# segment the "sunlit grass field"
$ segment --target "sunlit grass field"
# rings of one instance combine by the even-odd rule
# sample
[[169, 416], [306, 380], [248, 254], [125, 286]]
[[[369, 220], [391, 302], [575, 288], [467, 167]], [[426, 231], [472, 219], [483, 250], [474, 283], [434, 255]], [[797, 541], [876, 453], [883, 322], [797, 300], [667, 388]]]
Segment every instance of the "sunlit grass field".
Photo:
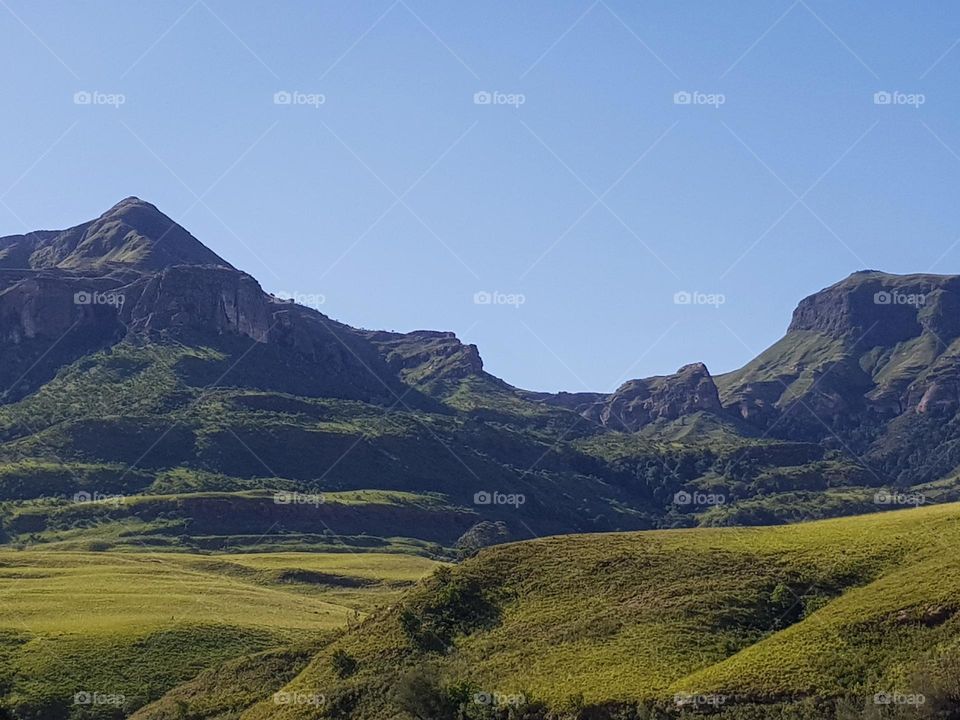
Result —
[[374, 605], [391, 600], [438, 564], [425, 558], [402, 554], [294, 553], [205, 556], [170, 553], [93, 553], [54, 551], [0, 551], [0, 683], [11, 707], [47, 708], [49, 718], [61, 717], [61, 707], [80, 691], [124, 696], [131, 710], [209, 667], [238, 656], [275, 647], [309, 646], [336, 629], [357, 621]]

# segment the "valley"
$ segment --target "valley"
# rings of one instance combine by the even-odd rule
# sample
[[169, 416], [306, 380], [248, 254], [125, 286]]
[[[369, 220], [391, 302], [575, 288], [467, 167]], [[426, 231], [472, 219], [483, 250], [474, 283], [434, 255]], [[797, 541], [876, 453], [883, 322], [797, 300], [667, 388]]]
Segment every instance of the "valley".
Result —
[[148, 202], [128, 197], [96, 219], [72, 228], [0, 238], [0, 547], [0, 717], [16, 720], [258, 720], [262, 718], [618, 720], [716, 715], [730, 719], [896, 717], [917, 707], [878, 708], [869, 698], [886, 693], [929, 698], [925, 713], [960, 701], [952, 674], [957, 665], [957, 569], [952, 555], [960, 520], [960, 277], [859, 272], [800, 302], [784, 337], [740, 370], [716, 376], [696, 361], [670, 375], [629, 380], [613, 393], [543, 393], [519, 389], [485, 371], [479, 349], [444, 331], [389, 332], [359, 329], [268, 293]]

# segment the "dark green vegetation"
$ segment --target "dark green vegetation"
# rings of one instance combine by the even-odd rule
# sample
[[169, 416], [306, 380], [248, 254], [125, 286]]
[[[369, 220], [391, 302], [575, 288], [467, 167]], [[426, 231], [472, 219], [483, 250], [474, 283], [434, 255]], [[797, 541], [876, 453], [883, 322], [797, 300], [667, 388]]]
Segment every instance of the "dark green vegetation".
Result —
[[[849, 640], [868, 665], [830, 664], [832, 686], [799, 680], [807, 668], [777, 674], [799, 685], [765, 685], [738, 663], [865, 590], [893, 575], [894, 567], [842, 531], [816, 552], [778, 540], [800, 530], [742, 532], [710, 528], [782, 524], [960, 500], [960, 277], [861, 272], [801, 302], [785, 337], [739, 371], [715, 378], [699, 363], [668, 376], [630, 380], [613, 393], [537, 393], [520, 390], [485, 372], [477, 349], [444, 332], [397, 333], [356, 329], [267, 293], [151, 205], [130, 197], [96, 220], [71, 229], [0, 238], [0, 544], [10, 594], [29, 589], [12, 622], [0, 622], [0, 711], [20, 720], [124, 716], [178, 686], [144, 717], [231, 718], [278, 687], [316, 677], [331, 691], [322, 711], [331, 717], [379, 717], [379, 706], [418, 717], [491, 717], [517, 711], [464, 701], [488, 690], [531, 698], [529, 711], [575, 714], [576, 707], [663, 709], [672, 691], [743, 694], [737, 717], [764, 717], [778, 701], [850, 699], [881, 683], [953, 662], [950, 648], [923, 662], [911, 642], [873, 635], [887, 661]], [[320, 638], [319, 625], [296, 618], [257, 620], [269, 601], [229, 604], [201, 623], [155, 617], [143, 632], [58, 635], [57, 627], [29, 608], [43, 600], [42, 578], [79, 557], [97, 568], [131, 557], [134, 581], [165, 556], [205, 587], [222, 587], [223, 575], [281, 592], [348, 594], [351, 610], [366, 611], [365, 584], [331, 566], [321, 571], [299, 559], [270, 578], [211, 558], [308, 551], [408, 560], [469, 558], [486, 546], [550, 535], [697, 527], [699, 532], [554, 540], [505, 546], [436, 576], [404, 601], [336, 642], [303, 667]], [[875, 527], [874, 543], [920, 560], [920, 550], [901, 537], [907, 530], [885, 514], [819, 528]], [[129, 705], [63, 704], [90, 678], [122, 685]], [[776, 546], [740, 554], [730, 543], [755, 536]], [[271, 711], [318, 710], [309, 693]], [[126, 587], [102, 585], [91, 597], [112, 605]], [[687, 564], [678, 572], [658, 548], [670, 541]], [[931, 574], [908, 580], [934, 593], [927, 580], [952, 569], [923, 564]], [[352, 615], [333, 611], [323, 628], [343, 625]], [[420, 674], [384, 670], [383, 656], [405, 671], [422, 666]], [[952, 511], [927, 516], [952, 527]], [[595, 617], [578, 604], [595, 597]], [[132, 617], [151, 615], [135, 602]]]

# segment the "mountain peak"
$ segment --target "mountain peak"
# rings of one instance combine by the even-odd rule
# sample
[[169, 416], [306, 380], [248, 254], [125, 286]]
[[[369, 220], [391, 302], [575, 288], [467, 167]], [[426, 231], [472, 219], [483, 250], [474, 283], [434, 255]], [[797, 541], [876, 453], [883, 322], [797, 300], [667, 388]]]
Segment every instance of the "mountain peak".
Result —
[[120, 207], [126, 205], [134, 204], [145, 205], [155, 208], [153, 205], [143, 200], [136, 196], [129, 196], [116, 203], [111, 210], [115, 209]]
[[59, 268], [79, 271], [102, 270], [120, 267], [149, 271], [157, 271], [174, 265], [214, 265], [229, 268], [233, 267], [204, 245], [185, 229], [150, 203], [131, 195], [121, 200], [96, 219], [62, 231], [44, 231], [0, 238], [0, 267]]

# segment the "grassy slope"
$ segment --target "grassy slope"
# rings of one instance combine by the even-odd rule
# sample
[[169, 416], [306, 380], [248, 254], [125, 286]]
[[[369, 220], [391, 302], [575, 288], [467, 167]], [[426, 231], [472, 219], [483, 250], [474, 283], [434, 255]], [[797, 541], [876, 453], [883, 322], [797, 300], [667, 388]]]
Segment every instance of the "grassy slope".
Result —
[[216, 718], [220, 720], [235, 720], [249, 706], [276, 692], [299, 673], [308, 663], [312, 655], [310, 646], [267, 651], [239, 658], [201, 673], [195, 678], [175, 688], [157, 701], [146, 706], [131, 716], [132, 720], [184, 720], [184, 708], [189, 708], [193, 718]]
[[76, 691], [126, 695], [130, 711], [204, 670], [237, 656], [278, 646], [310, 642], [372, 608], [376, 603], [389, 601], [436, 565], [432, 561], [408, 555], [267, 553], [232, 556], [199, 556], [169, 553], [157, 554], [0, 551], [0, 690], [6, 697], [0, 705], [17, 708], [23, 718], [33, 713], [55, 720]]
[[[434, 653], [415, 648], [400, 624], [400, 608], [385, 610], [325, 648], [287, 689], [319, 691], [336, 700], [356, 695], [357, 718], [387, 718], [397, 711], [396, 692], [405, 671], [428, 662], [438, 663], [444, 683], [467, 682], [475, 689], [524, 695], [560, 708], [582, 697], [586, 703], [651, 701], [668, 704], [676, 692], [719, 693], [754, 702], [801, 698], [808, 694], [865, 696], [884, 689], [908, 690], [905, 684], [924, 653], [956, 644], [960, 632], [960, 561], [953, 551], [960, 536], [960, 507], [952, 505], [773, 528], [686, 530], [554, 538], [487, 549], [446, 578], [434, 576], [408, 595], [403, 606], [422, 619], [464, 587], [474, 587], [491, 606], [495, 621], [465, 618], [470, 631], [456, 633], [450, 653]], [[260, 704], [244, 715], [244, 719], [309, 717], [302, 709]], [[359, 660], [358, 673], [343, 681], [334, 672], [330, 657], [338, 648]]]
[[821, 333], [809, 331], [795, 331], [788, 334], [739, 370], [715, 377], [722, 402], [728, 404], [736, 399], [738, 391], [748, 384], [772, 385], [774, 397], [788, 396], [793, 398], [814, 383], [814, 370], [844, 357], [844, 344]]

